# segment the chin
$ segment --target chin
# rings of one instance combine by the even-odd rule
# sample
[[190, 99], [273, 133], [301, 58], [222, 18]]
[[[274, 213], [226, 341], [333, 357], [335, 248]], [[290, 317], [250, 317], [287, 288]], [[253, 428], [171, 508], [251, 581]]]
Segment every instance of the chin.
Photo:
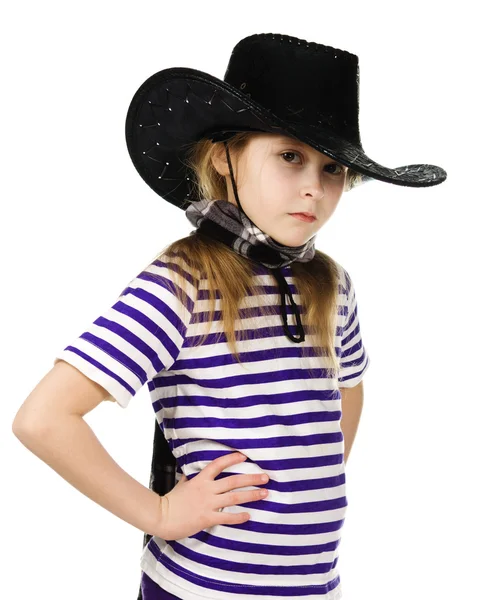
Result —
[[276, 238], [272, 238], [276, 241], [281, 244], [285, 246], [293, 247], [297, 247], [302, 245], [306, 243], [310, 238], [306, 238], [299, 240], [290, 240], [292, 239], [286, 240], [279, 240]]

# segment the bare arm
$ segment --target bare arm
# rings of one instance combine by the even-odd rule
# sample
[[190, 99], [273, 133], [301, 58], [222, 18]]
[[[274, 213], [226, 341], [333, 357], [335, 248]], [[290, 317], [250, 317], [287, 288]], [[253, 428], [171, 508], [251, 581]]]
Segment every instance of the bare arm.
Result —
[[68, 363], [59, 360], [31, 392], [19, 409], [12, 425], [12, 431], [25, 447], [47, 464], [79, 491], [126, 522], [151, 535], [159, 535], [161, 497], [134, 479], [119, 466], [107, 452], [83, 417], [104, 401], [111, 398], [108, 392]]
[[[29, 395], [18, 411], [12, 426], [13, 433], [30, 450], [82, 493], [123, 520], [145, 533], [169, 540], [176, 540], [196, 533], [214, 525], [243, 523], [251, 517], [248, 512], [222, 512], [217, 509], [263, 499], [257, 486], [264, 484], [258, 473], [237, 474], [214, 481], [221, 471], [245, 459], [238, 451], [215, 459], [189, 482], [185, 474], [169, 493], [162, 496], [142, 485], [123, 471], [102, 446], [83, 417], [104, 401], [113, 398], [107, 390], [65, 361], [59, 359]], [[236, 492], [237, 488], [255, 486], [252, 490]]]
[[342, 415], [340, 423], [344, 438], [344, 443], [345, 447], [344, 454], [344, 462], [346, 464], [356, 435], [362, 410], [364, 398], [363, 381], [351, 388], [340, 388], [342, 396]]
[[59, 415], [54, 423], [44, 425], [33, 431], [14, 430], [15, 435], [27, 448], [58, 473], [64, 479], [86, 496], [120, 518], [142, 531], [151, 535], [159, 535], [161, 497], [156, 493], [135, 480], [118, 465], [103, 447], [86, 421], [79, 415]]

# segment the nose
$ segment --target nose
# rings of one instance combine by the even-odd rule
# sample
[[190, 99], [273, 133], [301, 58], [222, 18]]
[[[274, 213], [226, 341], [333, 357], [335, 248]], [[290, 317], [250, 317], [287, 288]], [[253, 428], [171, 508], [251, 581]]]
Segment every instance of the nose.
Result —
[[312, 197], [316, 200], [320, 200], [324, 195], [324, 184], [321, 175], [311, 175], [308, 180], [302, 187], [301, 191], [301, 195]]
[[303, 172], [304, 178], [302, 184], [302, 192], [310, 195], [316, 198], [322, 198], [324, 195], [324, 187], [325, 177], [324, 168], [315, 164], [310, 164]]

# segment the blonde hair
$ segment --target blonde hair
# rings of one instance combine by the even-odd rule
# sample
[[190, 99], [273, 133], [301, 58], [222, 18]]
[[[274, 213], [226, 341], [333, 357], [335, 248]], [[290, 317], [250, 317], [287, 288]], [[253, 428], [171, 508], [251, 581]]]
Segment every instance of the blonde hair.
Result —
[[[154, 259], [160, 258], [166, 263], [175, 287], [171, 290], [187, 307], [187, 296], [181, 272], [188, 272], [193, 279], [197, 297], [201, 281], [206, 280], [209, 299], [209, 309], [206, 319], [209, 330], [196, 340], [195, 346], [203, 344], [211, 329], [215, 306], [215, 290], [218, 290], [221, 300], [221, 319], [228, 344], [237, 361], [241, 363], [237, 350], [235, 324], [239, 317], [240, 303], [248, 304], [250, 291], [254, 302], [266, 299], [266, 303], [255, 307], [262, 316], [278, 314], [272, 301], [268, 306], [267, 297], [262, 285], [256, 294], [252, 290], [254, 282], [254, 264], [247, 258], [237, 253], [226, 245], [196, 230], [188, 236], [177, 240], [167, 246]], [[328, 376], [336, 377], [339, 370], [339, 363], [334, 346], [339, 276], [338, 264], [326, 254], [316, 249], [312, 261], [290, 263], [294, 284], [301, 299], [302, 311], [301, 318], [306, 338], [310, 335], [314, 356], [323, 355], [327, 365]], [[199, 197], [213, 200], [228, 197], [225, 177], [219, 174], [211, 160], [219, 145], [207, 139], [202, 139], [187, 147], [186, 162], [193, 174]], [[230, 153], [240, 157], [255, 132], [240, 132], [227, 142]], [[349, 169], [346, 174], [345, 191], [349, 191], [361, 182], [361, 175]], [[294, 315], [288, 315], [288, 324], [295, 323]], [[239, 329], [240, 340], [244, 339], [244, 329]], [[299, 346], [302, 350], [306, 344], [300, 342]]]

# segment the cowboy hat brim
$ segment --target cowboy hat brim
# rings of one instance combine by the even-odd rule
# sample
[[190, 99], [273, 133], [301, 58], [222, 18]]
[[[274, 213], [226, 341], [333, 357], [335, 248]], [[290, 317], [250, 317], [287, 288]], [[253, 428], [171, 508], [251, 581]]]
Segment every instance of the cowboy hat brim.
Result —
[[158, 72], [147, 79], [135, 93], [128, 109], [125, 126], [126, 143], [130, 157], [139, 174], [152, 189], [170, 203], [185, 210], [190, 202], [198, 199], [190, 170], [184, 160], [188, 147], [202, 138], [225, 139], [237, 131], [260, 131], [283, 134], [294, 137], [363, 175], [363, 181], [377, 180], [398, 185], [413, 187], [424, 187], [437, 185], [445, 181], [447, 174], [441, 167], [428, 164], [417, 164], [391, 168], [381, 165], [366, 155], [361, 147], [352, 144], [340, 136], [325, 124], [317, 126], [282, 119], [232, 85], [205, 72], [186, 67], [173, 67]]

